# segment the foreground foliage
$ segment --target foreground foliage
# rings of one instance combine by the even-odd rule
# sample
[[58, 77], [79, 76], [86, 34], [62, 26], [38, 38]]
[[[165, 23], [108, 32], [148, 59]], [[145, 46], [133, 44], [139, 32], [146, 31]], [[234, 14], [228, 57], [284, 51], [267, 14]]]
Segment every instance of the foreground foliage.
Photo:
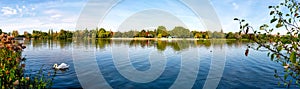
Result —
[[[21, 56], [22, 51], [27, 47], [22, 44], [15, 41], [13, 36], [9, 36], [6, 34], [1, 34], [0, 37], [0, 69], [1, 67], [0, 74], [0, 88], [3, 89], [22, 88], [30, 88], [34, 89], [39, 88], [51, 88], [53, 78], [46, 78], [43, 74], [44, 73], [40, 70], [38, 74], [32, 77], [31, 75], [25, 75], [24, 73], [25, 69], [25, 58], [22, 58]], [[56, 75], [54, 73], [54, 75], [53, 77]]]
[[[278, 82], [278, 85], [283, 85], [288, 87], [292, 85], [296, 85], [300, 86], [299, 82], [300, 78], [299, 73], [300, 75], [300, 58], [299, 60], [300, 54], [300, 48], [299, 50], [300, 42], [300, 29], [299, 25], [300, 19], [299, 11], [300, 5], [296, 0], [285, 0], [284, 2], [279, 5], [275, 6], [269, 6], [270, 12], [270, 16], [274, 17], [270, 20], [270, 24], [264, 24], [260, 26], [260, 30], [256, 30], [242, 19], [235, 18], [234, 21], [235, 20], [239, 21], [240, 25], [240, 29], [246, 34], [250, 34], [248, 33], [251, 29], [252, 30], [254, 34], [251, 36], [249, 36], [249, 39], [255, 42], [258, 46], [249, 46], [249, 48], [251, 48], [256, 47], [253, 49], [258, 50], [267, 50], [271, 52], [267, 53], [271, 60], [279, 63], [283, 65], [284, 71], [284, 75], [280, 75], [276, 69], [275, 72], [274, 76], [282, 81], [283, 82]], [[278, 32], [275, 36], [273, 36], [274, 30], [277, 30]], [[245, 53], [246, 57], [248, 55], [249, 51], [249, 49], [247, 49]], [[286, 33], [279, 33], [279, 32], [283, 32], [285, 29]]]

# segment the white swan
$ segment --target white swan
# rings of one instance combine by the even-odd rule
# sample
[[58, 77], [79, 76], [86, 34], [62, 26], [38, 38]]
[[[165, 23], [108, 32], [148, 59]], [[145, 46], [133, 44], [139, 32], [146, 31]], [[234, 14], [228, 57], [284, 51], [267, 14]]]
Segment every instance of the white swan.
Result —
[[69, 68], [69, 65], [65, 64], [66, 63], [61, 63], [58, 67], [58, 64], [54, 64], [53, 68], [58, 69], [65, 69]]

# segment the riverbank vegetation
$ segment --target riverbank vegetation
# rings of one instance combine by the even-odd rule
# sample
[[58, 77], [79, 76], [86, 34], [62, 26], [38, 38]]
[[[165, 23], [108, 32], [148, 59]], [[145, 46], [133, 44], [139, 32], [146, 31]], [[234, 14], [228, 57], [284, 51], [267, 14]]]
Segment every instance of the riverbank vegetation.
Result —
[[[49, 77], [44, 76], [43, 72], [41, 70], [38, 74], [32, 75], [27, 75], [23, 72], [25, 72], [25, 68], [26, 62], [25, 63], [26, 58], [22, 57], [22, 51], [27, 47], [22, 44], [24, 43], [20, 43], [14, 40], [14, 36], [17, 36], [16, 31], [13, 32], [12, 36], [10, 36], [6, 34], [1, 31], [0, 34], [1, 34], [0, 37], [0, 68], [1, 68], [0, 73], [0, 88], [3, 89], [13, 89], [17, 88], [26, 89], [30, 88], [31, 89], [38, 89], [51, 88], [53, 78], [50, 78], [51, 76], [49, 74]], [[54, 76], [52, 76], [53, 77], [56, 75], [54, 73]]]
[[[244, 39], [248, 39], [254, 35], [252, 34], [245, 34], [241, 32], [232, 32], [224, 33], [223, 30], [219, 31], [192, 31], [186, 28], [179, 26], [173, 27], [175, 28], [171, 30], [167, 30], [166, 27], [162, 26], [158, 26], [157, 29], [149, 30], [143, 30], [143, 29], [139, 31], [133, 30], [123, 32], [117, 31], [118, 32], [109, 31], [103, 28], [98, 28], [90, 30], [86, 29], [85, 30], [81, 30], [71, 31], [62, 29], [59, 31], [55, 31], [55, 32], [51, 29], [45, 32], [41, 31], [34, 30], [30, 33], [26, 31], [21, 35], [19, 34], [17, 30], [11, 31], [13, 32], [8, 32], [7, 34], [12, 36], [17, 37], [29, 39], [55, 39], [59, 40], [72, 39], [85, 39], [106, 38], [187, 38], [206, 39], [210, 39], [214, 38], [219, 39], [237, 39], [239, 40]], [[269, 36], [273, 36], [275, 35], [271, 35]]]

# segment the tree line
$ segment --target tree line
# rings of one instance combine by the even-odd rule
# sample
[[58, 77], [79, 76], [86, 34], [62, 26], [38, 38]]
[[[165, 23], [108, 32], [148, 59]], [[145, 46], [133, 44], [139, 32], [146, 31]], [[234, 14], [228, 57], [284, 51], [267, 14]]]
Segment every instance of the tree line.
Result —
[[[55, 31], [54, 33], [53, 29], [50, 29], [46, 32], [35, 30], [34, 30], [30, 33], [26, 31], [25, 31], [23, 35], [20, 35], [18, 31], [16, 30], [6, 33], [7, 34], [16, 37], [23, 37], [27, 39], [57, 39], [61, 40], [66, 39], [85, 39], [106, 38], [189, 38], [210, 39], [214, 38], [225, 39], [246, 39], [250, 38], [253, 34], [243, 34], [240, 32], [232, 32], [224, 33], [223, 30], [219, 31], [191, 31], [189, 29], [179, 26], [174, 27], [172, 30], [167, 30], [166, 27], [162, 26], [158, 26], [156, 29], [152, 30], [144, 30], [144, 29], [140, 31], [132, 30], [123, 32], [117, 31], [118, 32], [109, 31], [103, 28], [97, 28], [90, 30], [87, 29], [83, 30], [79, 30], [73, 31], [61, 29], [60, 31]], [[2, 31], [0, 28], [0, 33], [2, 33]]]

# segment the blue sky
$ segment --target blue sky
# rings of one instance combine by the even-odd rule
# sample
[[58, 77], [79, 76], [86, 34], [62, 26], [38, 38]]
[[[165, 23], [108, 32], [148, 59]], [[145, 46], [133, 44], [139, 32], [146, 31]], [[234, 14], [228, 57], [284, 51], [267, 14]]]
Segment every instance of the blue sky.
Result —
[[[14, 30], [19, 30], [19, 32], [37, 30], [47, 31], [48, 29], [52, 29], [56, 30], [63, 29], [74, 30], [79, 16], [83, 8], [86, 4], [88, 0], [0, 0], [0, 28], [4, 31], [8, 32]], [[123, 23], [127, 21], [131, 21], [129, 17], [137, 14], [141, 15], [143, 11], [147, 10], [152, 9], [160, 10], [177, 17], [177, 21], [182, 21], [186, 27], [192, 30], [197, 30], [204, 31], [206, 30], [202, 24], [202, 22], [192, 10], [179, 1], [175, 0], [125, 0], [120, 2], [108, 12], [107, 12], [105, 17], [98, 26], [113, 30], [113, 31], [117, 31], [119, 26]], [[225, 32], [234, 31], [234, 32], [239, 30], [237, 22], [233, 21], [233, 18], [237, 17], [246, 19], [255, 27], [257, 28], [261, 25], [269, 22], [269, 10], [267, 7], [270, 5], [276, 5], [283, 0], [210, 0], [221, 22], [222, 28]], [[137, 17], [135, 19], [142, 21], [137, 21], [137, 23], [131, 22], [129, 23], [136, 24], [140, 24], [146, 19], [153, 19], [151, 18], [141, 18]], [[152, 21], [166, 20], [172, 23], [172, 19], [162, 17], [158, 17]], [[151, 29], [155, 28], [155, 25], [148, 25], [150, 26], [142, 29]], [[140, 29], [140, 28], [132, 26], [132, 29]], [[172, 29], [172, 26], [167, 26], [168, 29]], [[155, 10], [153, 10], [153, 13], [156, 13]], [[146, 15], [151, 16], [151, 13]], [[198, 4], [201, 6], [202, 2]], [[89, 14], [95, 14], [96, 12]], [[100, 8], [94, 8], [97, 9], [102, 9]], [[101, 0], [98, 2], [101, 3]]]

